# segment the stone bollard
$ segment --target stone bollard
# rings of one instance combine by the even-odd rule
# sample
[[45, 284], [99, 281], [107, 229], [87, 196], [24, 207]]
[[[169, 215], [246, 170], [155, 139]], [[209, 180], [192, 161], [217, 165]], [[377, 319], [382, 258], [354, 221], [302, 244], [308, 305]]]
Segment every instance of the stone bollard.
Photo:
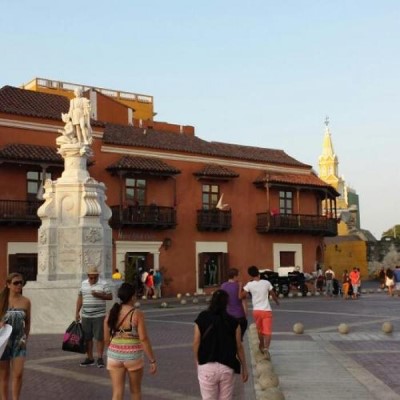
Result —
[[265, 359], [257, 363], [255, 367], [255, 371], [257, 376], [260, 377], [262, 373], [267, 372], [267, 373], [271, 373], [273, 371], [273, 367], [271, 362]]
[[260, 400], [285, 400], [284, 394], [283, 393], [279, 387], [271, 387], [261, 392], [259, 397], [257, 398]]
[[393, 324], [390, 322], [384, 322], [382, 325], [382, 331], [387, 334], [391, 334], [393, 331]]
[[279, 380], [276, 374], [272, 372], [268, 373], [269, 372], [265, 371], [261, 373], [261, 374], [258, 381], [260, 385], [261, 388], [265, 390], [266, 389], [273, 387], [277, 387], [279, 384]]
[[344, 334], [348, 334], [350, 330], [349, 326], [345, 323], [341, 323], [340, 325], [339, 323], [338, 329], [339, 333]]
[[304, 325], [302, 323], [298, 322], [293, 325], [293, 329], [294, 333], [299, 334], [303, 334], [304, 332]]

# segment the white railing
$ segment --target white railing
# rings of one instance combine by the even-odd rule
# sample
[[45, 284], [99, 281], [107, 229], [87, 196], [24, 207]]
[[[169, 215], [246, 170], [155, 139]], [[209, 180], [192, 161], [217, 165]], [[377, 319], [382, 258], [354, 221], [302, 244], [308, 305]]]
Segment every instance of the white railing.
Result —
[[129, 100], [136, 101], [144, 103], [153, 104], [153, 96], [149, 96], [147, 95], [109, 89], [102, 88], [93, 86], [89, 86], [67, 82], [53, 80], [42, 78], [36, 78], [23, 86], [31, 86], [36, 80], [36, 85], [41, 87], [54, 88], [71, 91], [74, 91], [76, 88], [80, 88], [84, 91], [92, 89], [96, 90], [107, 96], [124, 100]]

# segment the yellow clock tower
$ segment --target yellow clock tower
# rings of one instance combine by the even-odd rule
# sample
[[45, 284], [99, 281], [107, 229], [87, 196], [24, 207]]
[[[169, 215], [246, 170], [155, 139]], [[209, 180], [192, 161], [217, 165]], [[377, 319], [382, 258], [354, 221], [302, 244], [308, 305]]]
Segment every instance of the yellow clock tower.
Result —
[[319, 157], [318, 163], [319, 167], [319, 177], [324, 181], [334, 187], [340, 196], [337, 200], [337, 208], [338, 214], [341, 218], [338, 227], [338, 235], [347, 235], [350, 229], [356, 228], [360, 229], [359, 207], [358, 200], [358, 196], [354, 190], [345, 184], [343, 177], [340, 177], [338, 169], [339, 161], [337, 156], [334, 151], [331, 133], [329, 127], [329, 118], [327, 116], [325, 122], [325, 131], [323, 141], [322, 153]]

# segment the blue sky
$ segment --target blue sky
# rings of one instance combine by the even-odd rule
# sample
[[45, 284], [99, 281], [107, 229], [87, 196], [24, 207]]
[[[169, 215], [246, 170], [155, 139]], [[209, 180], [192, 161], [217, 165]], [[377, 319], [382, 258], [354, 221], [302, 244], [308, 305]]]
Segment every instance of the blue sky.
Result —
[[246, 2], [234, 0], [170, 1], [74, 1], [67, 2], [16, 0], [0, 0], [0, 86], [7, 85], [19, 86], [35, 77], [41, 77], [154, 95], [158, 120], [195, 126], [197, 135], [203, 139], [281, 149], [297, 159], [318, 168], [317, 161], [322, 149], [325, 116], [329, 115], [334, 148], [339, 158], [339, 172], [360, 196], [362, 228], [368, 229], [379, 238], [382, 232], [400, 221], [399, 200], [400, 98], [399, 90], [400, 62], [400, 0], [257, 0]]

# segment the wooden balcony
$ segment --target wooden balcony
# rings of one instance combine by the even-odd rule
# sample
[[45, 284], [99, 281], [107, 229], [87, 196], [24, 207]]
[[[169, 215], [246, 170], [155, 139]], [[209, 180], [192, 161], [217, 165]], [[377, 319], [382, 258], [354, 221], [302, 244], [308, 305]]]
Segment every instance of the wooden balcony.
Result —
[[176, 210], [171, 207], [167, 207], [152, 205], [147, 206], [129, 206], [124, 208], [120, 206], [111, 206], [112, 216], [109, 224], [114, 228], [120, 228], [129, 226], [139, 228], [139, 227], [155, 229], [157, 230], [172, 229], [176, 227]]
[[283, 214], [273, 215], [269, 213], [257, 213], [257, 226], [256, 228], [259, 233], [308, 233], [313, 235], [328, 236], [337, 236], [337, 220], [333, 218], [328, 218], [325, 216], [296, 214], [281, 215]]
[[31, 201], [9, 200], [0, 200], [0, 225], [40, 225], [41, 221], [37, 215], [37, 211], [41, 204], [43, 204], [43, 201]]
[[226, 231], [230, 229], [232, 225], [231, 222], [231, 210], [223, 210], [215, 209], [207, 210], [203, 209], [197, 211], [197, 229], [200, 231]]

